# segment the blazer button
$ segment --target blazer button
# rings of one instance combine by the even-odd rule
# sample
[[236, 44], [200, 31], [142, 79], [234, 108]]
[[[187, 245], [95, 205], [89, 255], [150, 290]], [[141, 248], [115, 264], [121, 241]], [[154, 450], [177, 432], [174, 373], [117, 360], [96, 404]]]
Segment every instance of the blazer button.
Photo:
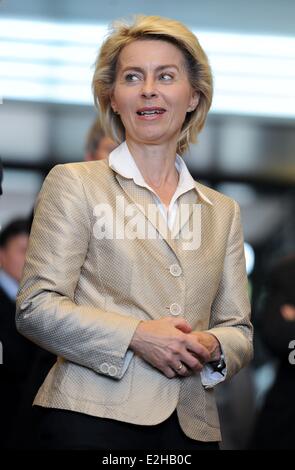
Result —
[[116, 367], [112, 365], [112, 366], [109, 367], [109, 371], [108, 372], [110, 376], [116, 376], [118, 371], [117, 368], [118, 367]]
[[110, 368], [108, 364], [106, 363], [102, 363], [99, 368], [100, 368], [100, 371], [105, 374], [108, 374], [109, 372], [109, 368]]
[[175, 277], [179, 277], [182, 273], [182, 271], [181, 267], [177, 264], [172, 264], [169, 269], [170, 269], [170, 273]]
[[172, 303], [174, 304], [171, 304], [169, 308], [171, 315], [177, 316], [181, 314], [182, 310], [180, 305], [176, 303]]

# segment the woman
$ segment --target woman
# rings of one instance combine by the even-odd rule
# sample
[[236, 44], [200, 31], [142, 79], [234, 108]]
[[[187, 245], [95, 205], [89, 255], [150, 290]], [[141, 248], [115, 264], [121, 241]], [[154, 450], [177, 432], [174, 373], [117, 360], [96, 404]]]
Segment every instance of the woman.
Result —
[[203, 126], [212, 100], [212, 77], [206, 56], [194, 35], [181, 23], [159, 17], [138, 16], [132, 25], [117, 24], [104, 43], [97, 59], [93, 82], [94, 95], [107, 133], [121, 145], [110, 154], [108, 161], [59, 165], [50, 172], [39, 195], [24, 275], [18, 299], [17, 326], [23, 334], [60, 357], [36, 396], [43, 446], [51, 448], [118, 449], [142, 448], [217, 449], [220, 433], [213, 388], [220, 380], [228, 379], [250, 360], [252, 352], [245, 265], [238, 204], [231, 199], [194, 181], [180, 156]]

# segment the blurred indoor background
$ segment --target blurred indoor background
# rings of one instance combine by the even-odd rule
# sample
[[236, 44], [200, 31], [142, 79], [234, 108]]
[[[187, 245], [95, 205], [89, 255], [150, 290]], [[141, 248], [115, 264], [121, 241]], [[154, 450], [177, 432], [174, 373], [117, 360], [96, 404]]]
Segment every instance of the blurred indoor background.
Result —
[[[240, 204], [244, 229], [249, 276], [249, 289], [252, 299], [254, 324], [259, 312], [259, 306], [265, 273], [278, 259], [295, 251], [295, 0], [256, 0], [248, 3], [243, 0], [173, 0], [82, 0], [1, 0], [0, 5], [0, 112], [0, 153], [4, 167], [4, 194], [0, 200], [0, 225], [4, 225], [17, 216], [25, 216], [31, 213], [36, 195], [45, 176], [51, 167], [58, 163], [83, 160], [86, 134], [96, 114], [91, 93], [91, 83], [94, 61], [101, 42], [111, 21], [137, 13], [168, 16], [182, 21], [194, 30], [210, 59], [215, 79], [215, 92], [212, 109], [198, 143], [192, 146], [186, 160], [195, 179], [199, 180], [236, 199]], [[236, 413], [240, 428], [245, 426], [245, 433], [240, 431], [240, 441], [236, 442], [237, 424], [231, 416], [224, 446], [228, 448], [244, 447], [253, 422], [252, 416], [260, 406], [264, 391], [273, 379], [274, 369], [268, 355], [256, 337], [256, 354], [250, 374], [237, 385], [237, 393], [245, 393]], [[226, 409], [231, 391], [225, 390], [220, 397], [221, 406]]]

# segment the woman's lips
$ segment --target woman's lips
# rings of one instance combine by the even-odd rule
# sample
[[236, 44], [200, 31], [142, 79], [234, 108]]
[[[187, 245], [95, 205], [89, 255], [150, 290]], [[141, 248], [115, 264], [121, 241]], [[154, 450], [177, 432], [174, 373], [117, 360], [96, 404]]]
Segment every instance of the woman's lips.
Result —
[[143, 107], [145, 108], [141, 108], [136, 112], [139, 118], [143, 120], [152, 120], [160, 118], [166, 111], [164, 108], [156, 107]]

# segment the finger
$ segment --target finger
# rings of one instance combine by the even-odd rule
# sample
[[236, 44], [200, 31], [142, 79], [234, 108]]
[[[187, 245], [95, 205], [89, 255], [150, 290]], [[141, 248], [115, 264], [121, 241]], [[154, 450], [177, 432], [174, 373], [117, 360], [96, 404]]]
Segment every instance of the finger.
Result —
[[210, 354], [207, 348], [205, 348], [202, 344], [198, 342], [197, 338], [192, 335], [188, 335], [186, 338], [186, 349], [194, 353], [200, 362], [205, 363], [210, 361]]
[[184, 333], [190, 333], [192, 332], [192, 328], [186, 320], [182, 318], [177, 318], [179, 319], [174, 319], [173, 324], [175, 327]]
[[168, 366], [163, 370], [162, 371], [166, 377], [171, 379], [172, 378], [176, 377], [177, 375], [176, 371], [171, 367]]
[[[176, 373], [176, 375], [180, 376], [181, 377], [185, 377], [191, 375], [191, 371], [186, 367], [186, 365], [179, 361], [177, 363], [172, 366], [172, 367]], [[181, 369], [180, 367], [181, 364]]]
[[190, 370], [195, 372], [199, 372], [203, 369], [203, 365], [199, 358], [194, 355], [190, 352], [186, 350], [184, 351], [183, 351], [180, 357], [181, 362], [185, 364]]

